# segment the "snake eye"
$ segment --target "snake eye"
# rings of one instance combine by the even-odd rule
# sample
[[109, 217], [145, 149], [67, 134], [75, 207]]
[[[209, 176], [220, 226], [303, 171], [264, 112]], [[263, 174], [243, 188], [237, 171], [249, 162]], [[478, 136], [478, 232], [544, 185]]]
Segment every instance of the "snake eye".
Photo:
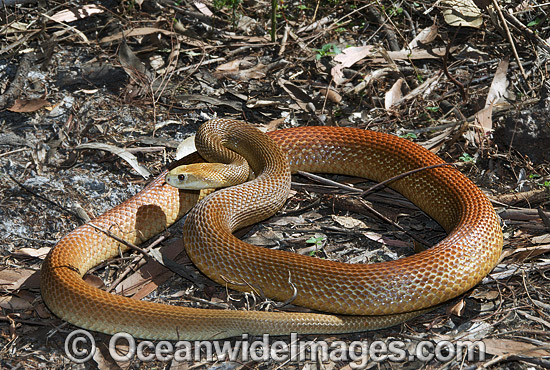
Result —
[[186, 178], [186, 175], [182, 174], [179, 174], [177, 177], [179, 181], [183, 182]]

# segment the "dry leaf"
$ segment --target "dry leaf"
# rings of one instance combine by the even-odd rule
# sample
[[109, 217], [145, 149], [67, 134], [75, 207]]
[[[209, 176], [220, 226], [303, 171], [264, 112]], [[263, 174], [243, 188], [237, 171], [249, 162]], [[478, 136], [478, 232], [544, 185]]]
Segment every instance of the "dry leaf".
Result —
[[333, 60], [338, 63], [344, 68], [348, 68], [352, 66], [357, 62], [367, 57], [373, 48], [372, 44], [367, 46], [357, 47], [352, 47], [346, 48], [338, 55], [334, 56]]
[[[140, 299], [156, 289], [161, 284], [173, 275], [173, 273], [156, 261], [152, 259], [143, 264], [140, 269], [126, 278], [115, 287], [115, 292], [121, 294], [128, 296], [131, 296], [136, 299]], [[176, 241], [160, 248], [161, 250], [163, 258], [174, 259], [182, 250], [181, 240], [176, 240]]]
[[[493, 107], [492, 105], [482, 109], [475, 114], [475, 122], [478, 127], [482, 129], [484, 134], [491, 133], [493, 125], [492, 122], [492, 113]], [[473, 137], [476, 142], [478, 141], [478, 136], [474, 134]]]
[[[508, 58], [504, 58], [499, 64], [496, 71], [487, 96], [485, 107], [476, 113], [475, 117], [475, 121], [482, 129], [485, 135], [493, 131], [492, 112], [494, 105], [500, 102], [508, 95], [507, 93], [508, 81], [506, 77], [509, 63]], [[474, 140], [477, 140], [477, 135], [474, 135]]]
[[88, 5], [85, 5], [80, 8], [76, 8], [66, 9], [56, 13], [50, 17], [50, 20], [58, 22], [64, 22], [66, 23], [71, 22], [88, 17], [95, 14], [103, 13], [103, 9], [99, 8], [97, 5], [92, 4]]
[[35, 112], [42, 108], [51, 105], [47, 100], [41, 98], [29, 99], [21, 98], [17, 98], [12, 107], [8, 108], [9, 111], [21, 113]]
[[208, 8], [204, 2], [200, 1], [193, 1], [193, 3], [198, 10], [203, 14], [209, 17], [212, 17], [213, 15], [212, 11]]
[[22, 248], [12, 252], [12, 254], [18, 256], [22, 256], [37, 257], [41, 259], [44, 259], [50, 250], [52, 248], [48, 247], [43, 247], [38, 249], [32, 248]]
[[533, 244], [537, 244], [550, 243], [550, 234], [546, 234], [538, 236], [532, 238], [531, 241]]
[[401, 100], [403, 95], [401, 90], [404, 80], [403, 78], [399, 78], [394, 84], [389, 91], [386, 92], [385, 97], [385, 109], [388, 110], [395, 104]]
[[83, 280], [89, 285], [95, 288], [99, 289], [103, 289], [105, 286], [105, 285], [102, 279], [94, 275], [88, 274], [84, 276]]
[[365, 223], [359, 220], [352, 217], [347, 216], [343, 216], [331, 215], [332, 219], [337, 223], [342, 226], [346, 228], [352, 229], [359, 228], [366, 228], [366, 227]]
[[502, 338], [484, 338], [483, 342], [485, 345], [485, 352], [489, 354], [499, 356], [509, 354], [521, 354], [534, 357], [550, 356], [550, 351], [541, 349], [538, 348], [541, 346], [533, 344], [520, 341]]
[[459, 27], [457, 26], [466, 27], [480, 28], [483, 22], [480, 9], [476, 5], [473, 0], [447, 0], [441, 2], [446, 8], [443, 12], [444, 19], [450, 26]]
[[327, 99], [332, 102], [336, 104], [340, 103], [342, 99], [342, 96], [332, 89], [328, 88], [323, 88], [318, 91], [324, 96], [326, 96]]
[[430, 95], [431, 91], [434, 89], [438, 82], [441, 75], [441, 72], [425, 80], [422, 84], [411, 91], [406, 95], [398, 101], [393, 104], [402, 104], [415, 98], [419, 95], [426, 97]]
[[507, 89], [509, 83], [506, 77], [508, 69], [509, 64], [509, 60], [507, 57], [500, 61], [497, 68], [486, 99], [485, 107], [504, 101], [508, 94]]
[[301, 109], [308, 112], [317, 110], [316, 109], [310, 96], [299, 87], [288, 81], [281, 78], [278, 81], [279, 84], [298, 105]]
[[423, 29], [409, 44], [407, 49], [413, 49], [417, 48], [419, 43], [423, 44], [427, 44], [434, 40], [437, 37], [438, 33], [438, 28], [436, 24], [434, 24], [431, 26]]
[[[546, 245], [541, 245], [533, 247], [529, 247], [516, 249], [511, 252], [508, 257], [512, 256], [511, 257], [510, 262], [523, 262], [529, 259], [531, 259], [539, 255], [550, 252], [550, 244], [544, 244]], [[547, 236], [549, 241], [550, 237]]]
[[349, 68], [357, 62], [363, 59], [369, 55], [373, 48], [372, 44], [367, 46], [357, 47], [350, 47], [345, 49], [339, 54], [334, 57], [333, 60], [338, 63], [337, 65], [332, 68], [331, 73], [332, 76], [336, 85], [342, 84], [345, 80], [342, 72], [344, 68]]
[[146, 88], [148, 87], [148, 84], [152, 77], [150, 73], [149, 74], [145, 65], [135, 54], [127, 44], [124, 39], [120, 46], [118, 54], [119, 60], [123, 68], [128, 75], [136, 82]]
[[490, 290], [488, 291], [481, 291], [477, 292], [477, 291], [470, 295], [470, 297], [475, 299], [492, 301], [498, 298], [500, 294], [497, 290]]
[[77, 146], [76, 149], [82, 150], [83, 149], [94, 149], [106, 151], [110, 152], [118, 156], [124, 160], [137, 172], [146, 179], [150, 177], [151, 175], [147, 168], [139, 164], [137, 158], [133, 154], [129, 152], [124, 149], [108, 144], [100, 143], [85, 143]]
[[12, 310], [27, 310], [32, 308], [33, 307], [27, 300], [14, 296], [3, 296], [5, 297], [0, 297], [0, 307], [5, 309]]
[[196, 152], [195, 139], [195, 135], [193, 135], [183, 140], [178, 146], [176, 150], [176, 160], [178, 160], [192, 153]]
[[23, 285], [27, 286], [30, 285], [29, 287], [39, 286], [39, 284], [32, 281], [38, 279], [39, 272], [30, 269], [20, 268], [5, 268], [0, 271], [0, 286], [6, 291], [10, 291], [19, 289]]
[[115, 41], [123, 38], [124, 37], [128, 38], [135, 36], [143, 36], [155, 33], [160, 33], [169, 36], [177, 36], [176, 32], [168, 31], [163, 29], [150, 27], [143, 27], [134, 29], [129, 32], [120, 32], [100, 39], [99, 43], [106, 43]]
[[[220, 79], [225, 77], [242, 81], [247, 81], [253, 79], [260, 79], [265, 77], [266, 75], [267, 66], [261, 63], [254, 65], [250, 60], [253, 58], [246, 58], [228, 62], [218, 66], [213, 74], [216, 78]], [[244, 67], [248, 67], [248, 69], [240, 69]]]
[[465, 303], [463, 299], [461, 299], [461, 300], [452, 306], [448, 308], [448, 312], [456, 316], [461, 317], [464, 311], [465, 305]]
[[[401, 60], [407, 60], [430, 59], [440, 59], [446, 52], [446, 48], [442, 47], [440, 48], [433, 48], [428, 50], [424, 49], [416, 48], [412, 50], [388, 51], [386, 53], [392, 61]], [[384, 60], [379, 53], [374, 56], [373, 62], [383, 62]], [[455, 46], [456, 47], [451, 47], [451, 53], [459, 48]]]

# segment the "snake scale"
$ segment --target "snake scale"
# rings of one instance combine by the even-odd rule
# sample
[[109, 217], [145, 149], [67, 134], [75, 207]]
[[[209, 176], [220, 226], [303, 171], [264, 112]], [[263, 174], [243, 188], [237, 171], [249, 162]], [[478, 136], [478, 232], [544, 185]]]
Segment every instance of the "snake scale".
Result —
[[[476, 185], [454, 168], [445, 166], [419, 171], [391, 183], [390, 187], [404, 195], [438, 222], [449, 235], [433, 247], [412, 256], [393, 261], [371, 264], [348, 264], [252, 246], [234, 237], [231, 232], [272, 215], [283, 205], [289, 192], [291, 172], [302, 171], [350, 175], [381, 181], [414, 169], [444, 163], [442, 159], [416, 144], [392, 135], [353, 128], [327, 127], [303, 127], [278, 130], [265, 135], [248, 125], [234, 120], [216, 119], [204, 124], [200, 129], [213, 134], [213, 140], [235, 150], [244, 156], [257, 176], [253, 181], [213, 192], [192, 209], [185, 223], [183, 237], [186, 250], [193, 263], [210, 278], [233, 289], [250, 291], [251, 287], [274, 300], [286, 301], [294, 296], [293, 304], [329, 313], [309, 313], [198, 309], [136, 300], [108, 293], [85, 283], [81, 278], [89, 269], [127, 249], [118, 242], [88, 224], [82, 225], [61, 239], [46, 258], [41, 271], [41, 292], [46, 305], [59, 317], [82, 328], [107, 333], [127, 332], [136, 337], [152, 339], [196, 339], [213, 340], [242, 334], [337, 333], [353, 332], [386, 327], [409, 319], [472, 288], [496, 266], [502, 249], [503, 237], [498, 217], [488, 199]], [[93, 220], [93, 224], [131, 243], [138, 244], [160, 232], [190, 210], [198, 200], [199, 192], [175, 189], [166, 183], [164, 171], [138, 194]]]

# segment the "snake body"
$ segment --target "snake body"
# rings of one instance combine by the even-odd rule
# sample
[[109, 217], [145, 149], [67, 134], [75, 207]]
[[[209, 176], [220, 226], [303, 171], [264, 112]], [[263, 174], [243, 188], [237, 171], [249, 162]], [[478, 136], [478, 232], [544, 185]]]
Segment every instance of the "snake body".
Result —
[[[503, 238], [498, 218], [486, 196], [467, 178], [454, 168], [443, 166], [417, 172], [393, 182], [390, 186], [412, 201], [440, 224], [449, 235], [432, 248], [406, 258], [382, 263], [353, 265], [252, 246], [234, 237], [231, 232], [272, 215], [283, 205], [289, 190], [291, 172], [303, 171], [351, 175], [381, 181], [411, 170], [445, 162], [431, 152], [407, 140], [386, 134], [351, 128], [325, 127], [306, 127], [278, 130], [265, 135], [245, 124], [232, 120], [216, 119], [205, 124], [204, 131], [213, 133], [219, 143], [234, 149], [246, 158], [257, 176], [253, 181], [215, 192], [199, 203], [189, 214], [184, 227], [184, 242], [188, 255], [200, 270], [218, 283], [243, 291], [255, 290], [273, 299], [284, 301], [293, 298], [292, 303], [332, 314], [197, 309], [135, 300], [111, 294], [88, 285], [81, 279], [84, 273], [101, 262], [118, 254], [127, 248], [87, 223], [67, 235], [51, 250], [42, 267], [41, 289], [44, 302], [60, 318], [83, 328], [111, 334], [123, 331], [140, 338], [157, 339], [219, 339], [243, 334], [336, 333], [353, 332], [390, 326], [409, 319], [472, 288], [493, 269], [500, 256]], [[194, 206], [199, 196], [199, 191], [182, 191], [165, 184], [165, 171], [138, 194], [92, 221], [94, 225], [132, 243], [138, 244], [163, 230]]]

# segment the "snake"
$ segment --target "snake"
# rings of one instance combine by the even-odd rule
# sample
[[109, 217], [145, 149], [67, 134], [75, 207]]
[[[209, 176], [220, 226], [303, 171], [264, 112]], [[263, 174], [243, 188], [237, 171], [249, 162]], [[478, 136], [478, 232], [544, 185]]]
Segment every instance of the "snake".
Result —
[[[239, 185], [219, 189], [206, 196], [199, 190], [180, 190], [168, 184], [170, 169], [164, 171], [136, 195], [69, 233], [59, 241], [46, 257], [41, 268], [41, 294], [48, 308], [60, 318], [81, 328], [108, 334], [126, 332], [137, 338], [176, 340], [214, 340], [242, 335], [272, 335], [349, 333], [388, 327], [404, 322], [466, 292], [478, 284], [497, 264], [502, 251], [503, 235], [498, 216], [487, 197], [471, 180], [432, 152], [409, 140], [392, 135], [358, 128], [318, 126], [286, 128], [264, 134], [249, 124], [229, 119], [212, 119], [199, 128], [213, 149], [184, 158], [180, 164], [191, 164], [204, 161], [216, 150], [235, 152], [246, 159], [254, 178]], [[389, 186], [410, 200], [445, 229], [447, 236], [432, 247], [415, 254], [395, 260], [366, 264], [351, 264], [250, 245], [234, 236], [235, 231], [271, 216], [283, 206], [289, 194], [291, 175], [298, 171], [355, 176], [380, 182], [411, 171], [408, 175], [390, 182]], [[89, 269], [129, 249], [124, 242], [139, 244], [164, 230], [185, 214], [183, 240], [186, 252], [199, 270], [212, 280], [228, 288], [256, 293], [274, 300], [308, 308], [313, 311], [303, 312], [214, 309], [169, 305], [112, 294], [87, 284], [82, 277]], [[230, 152], [226, 159], [231, 161], [235, 158]]]

